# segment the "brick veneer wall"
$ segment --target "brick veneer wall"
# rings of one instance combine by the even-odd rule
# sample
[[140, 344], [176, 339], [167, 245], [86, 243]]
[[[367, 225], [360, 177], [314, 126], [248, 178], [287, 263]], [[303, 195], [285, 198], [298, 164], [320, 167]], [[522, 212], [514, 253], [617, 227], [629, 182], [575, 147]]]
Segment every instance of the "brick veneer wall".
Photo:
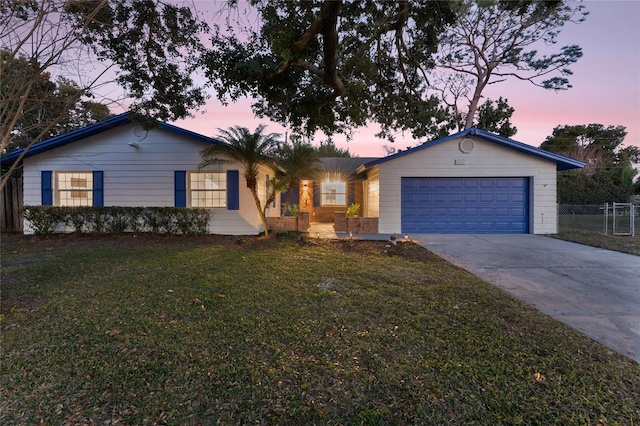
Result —
[[334, 228], [336, 232], [347, 232], [346, 212], [336, 212], [334, 215]]
[[346, 212], [336, 212], [334, 219], [334, 227], [336, 232], [347, 232], [367, 234], [365, 233], [378, 234], [378, 218], [362, 217], [346, 217]]
[[[307, 232], [310, 225], [309, 214], [308, 212], [301, 212], [296, 217], [288, 216], [283, 217], [282, 227], [287, 231], [292, 231]], [[279, 226], [280, 222], [280, 217], [267, 217], [267, 224], [271, 230], [275, 229]]]
[[346, 220], [347, 228], [347, 232], [367, 234], [378, 234], [378, 218], [362, 217], [347, 217]]

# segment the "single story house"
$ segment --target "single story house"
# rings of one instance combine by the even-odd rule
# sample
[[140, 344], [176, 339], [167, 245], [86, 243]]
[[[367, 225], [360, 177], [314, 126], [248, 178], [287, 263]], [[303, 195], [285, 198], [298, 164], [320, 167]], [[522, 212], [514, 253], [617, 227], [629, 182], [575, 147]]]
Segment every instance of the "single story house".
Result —
[[[544, 234], [557, 233], [556, 172], [583, 167], [584, 163], [488, 132], [473, 128], [382, 158], [323, 158], [324, 174], [303, 181], [291, 196], [291, 204], [298, 204], [302, 212], [308, 212], [311, 222], [334, 222], [337, 214], [343, 214], [352, 203], [360, 204], [360, 217], [375, 218], [377, 233], [523, 233]], [[210, 233], [238, 235], [258, 234], [263, 231], [253, 200], [236, 165], [224, 164], [199, 170], [200, 152], [208, 145], [222, 142], [164, 123], [148, 131], [132, 122], [125, 113], [84, 128], [36, 144], [24, 155], [24, 205], [178, 206], [183, 207], [199, 206], [213, 209]], [[259, 192], [264, 201], [266, 183], [274, 171], [265, 167], [261, 172]], [[267, 217], [279, 217], [281, 200], [289, 199], [285, 194], [267, 209]], [[0, 158], [3, 167], [17, 160], [22, 153], [19, 149]]]
[[311, 176], [301, 182], [300, 186], [293, 190], [293, 194], [285, 193], [282, 197], [283, 202], [290, 200], [289, 204], [298, 204], [301, 212], [309, 212], [310, 222], [333, 223], [335, 218], [335, 213], [346, 212], [349, 205], [356, 204], [363, 205], [365, 193], [363, 192], [366, 176], [357, 173], [358, 168], [363, 164], [379, 158], [367, 158], [355, 157], [351, 158], [337, 157], [325, 157], [321, 159], [319, 167], [323, 170], [316, 176]]
[[351, 203], [361, 204], [360, 215], [365, 218], [377, 218], [377, 232], [382, 234], [401, 233], [518, 233], [547, 234], [557, 233], [556, 171], [583, 168], [585, 163], [476, 128], [472, 128], [383, 158], [340, 158], [322, 159], [325, 170], [324, 177], [304, 181], [292, 198], [300, 204], [300, 211], [308, 211], [312, 222], [333, 222], [335, 213], [345, 211]]
[[[240, 235], [260, 234], [264, 230], [253, 199], [238, 165], [225, 163], [198, 169], [201, 151], [209, 145], [223, 142], [162, 122], [148, 131], [131, 120], [126, 112], [80, 129], [34, 144], [23, 157], [23, 205], [83, 206], [164, 207], [168, 206], [209, 208], [213, 211], [208, 230], [213, 234]], [[271, 168], [263, 167], [258, 180], [258, 192], [264, 204], [266, 197], [266, 181], [276, 174]], [[3, 169], [18, 160], [23, 150], [16, 150], [0, 158]], [[267, 208], [267, 216], [279, 216], [279, 209]], [[24, 223], [24, 233], [32, 233], [28, 223]]]

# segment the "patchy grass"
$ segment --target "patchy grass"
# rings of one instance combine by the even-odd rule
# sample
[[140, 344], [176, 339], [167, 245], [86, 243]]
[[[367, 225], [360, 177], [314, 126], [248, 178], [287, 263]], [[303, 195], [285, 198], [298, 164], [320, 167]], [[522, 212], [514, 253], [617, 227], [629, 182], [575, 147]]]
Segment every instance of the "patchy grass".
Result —
[[609, 250], [636, 255], [640, 256], [640, 232], [634, 237], [628, 236], [606, 235], [590, 232], [570, 231], [568, 232], [562, 232], [556, 235], [548, 235], [555, 238]]
[[2, 336], [0, 424], [334, 424], [357, 425], [402, 424], [528, 424], [631, 425], [640, 423], [640, 367], [411, 243], [386, 248], [385, 243], [349, 241], [331, 242], [246, 238], [241, 246], [224, 237], [177, 238], [56, 236], [45, 238], [14, 236], [2, 239]]

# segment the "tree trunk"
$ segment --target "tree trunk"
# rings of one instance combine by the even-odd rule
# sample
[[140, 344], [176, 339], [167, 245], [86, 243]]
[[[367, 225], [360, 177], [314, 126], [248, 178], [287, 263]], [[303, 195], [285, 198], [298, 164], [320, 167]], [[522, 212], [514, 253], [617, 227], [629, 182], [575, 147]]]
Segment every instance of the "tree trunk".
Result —
[[293, 189], [295, 186], [293, 187], [289, 187], [287, 197], [285, 201], [280, 203], [281, 207], [280, 208], [280, 221], [278, 222], [278, 226], [282, 226], [284, 222], [284, 216], [286, 212], [284, 210], [283, 206], [288, 206], [291, 204], [291, 200], [293, 197]]
[[269, 236], [268, 230], [268, 226], [265, 214], [262, 209], [261, 203], [257, 193], [256, 187], [254, 186], [249, 188], [252, 194], [261, 220], [264, 227], [265, 237]]
[[473, 127], [474, 120], [475, 114], [476, 114], [483, 90], [486, 85], [484, 81], [479, 80], [476, 86], [473, 97], [470, 102], [466, 119], [465, 124], [464, 131], [472, 127]]

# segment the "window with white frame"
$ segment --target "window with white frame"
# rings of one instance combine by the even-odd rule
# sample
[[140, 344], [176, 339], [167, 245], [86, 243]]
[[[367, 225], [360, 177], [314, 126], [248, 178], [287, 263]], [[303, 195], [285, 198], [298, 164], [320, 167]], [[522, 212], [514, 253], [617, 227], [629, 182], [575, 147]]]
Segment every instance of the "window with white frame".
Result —
[[227, 189], [226, 172], [191, 172], [189, 176], [190, 207], [208, 208], [227, 207]]
[[326, 181], [321, 183], [321, 204], [328, 206], [346, 206], [346, 183], [338, 181]]
[[56, 175], [57, 201], [59, 206], [91, 206], [93, 203], [93, 176], [92, 172], [58, 172]]

